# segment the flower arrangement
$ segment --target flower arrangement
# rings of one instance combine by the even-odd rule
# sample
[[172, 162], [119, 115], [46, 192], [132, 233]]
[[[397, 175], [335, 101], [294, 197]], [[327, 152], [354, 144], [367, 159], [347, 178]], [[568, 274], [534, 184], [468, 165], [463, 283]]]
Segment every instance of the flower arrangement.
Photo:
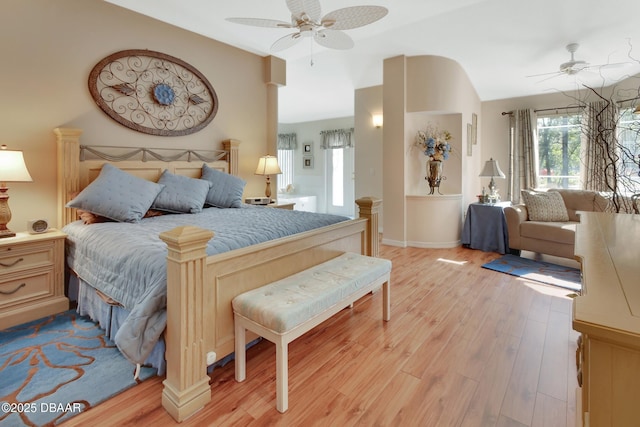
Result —
[[416, 138], [416, 146], [420, 147], [421, 151], [432, 160], [442, 161], [448, 159], [451, 151], [451, 146], [448, 141], [452, 139], [451, 135], [447, 130], [441, 131], [432, 125], [428, 125], [426, 131], [418, 131]]

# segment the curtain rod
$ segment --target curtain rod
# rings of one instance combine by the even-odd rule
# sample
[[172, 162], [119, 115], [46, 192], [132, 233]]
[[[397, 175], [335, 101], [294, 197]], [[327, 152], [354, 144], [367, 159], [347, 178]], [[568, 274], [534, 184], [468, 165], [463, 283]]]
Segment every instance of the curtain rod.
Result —
[[[535, 112], [561, 110], [575, 109], [582, 108], [581, 106], [566, 106], [562, 107], [549, 108], [541, 109], [534, 109], [533, 111]], [[640, 99], [640, 95], [632, 98], [616, 101], [617, 104], [619, 104]], [[512, 115], [514, 111], [508, 111], [506, 112], [502, 112], [501, 115]]]

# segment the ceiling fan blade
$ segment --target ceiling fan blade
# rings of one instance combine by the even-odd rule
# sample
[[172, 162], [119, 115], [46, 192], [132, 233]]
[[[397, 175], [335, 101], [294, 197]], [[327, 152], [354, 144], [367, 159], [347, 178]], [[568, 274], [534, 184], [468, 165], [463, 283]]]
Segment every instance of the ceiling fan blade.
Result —
[[287, 0], [286, 3], [288, 8], [291, 12], [293, 18], [297, 20], [305, 15], [313, 21], [318, 22], [321, 16], [321, 6], [319, 0]]
[[565, 75], [566, 73], [561, 72], [557, 72], [555, 73], [551, 73], [552, 75], [536, 82], [536, 84], [538, 84], [555, 78], [559, 76]]
[[527, 78], [535, 77], [548, 76], [553, 76], [563, 74], [563, 72], [561, 71], [556, 71], [552, 72], [542, 73], [531, 75], [524, 76]]
[[314, 38], [318, 44], [328, 48], [344, 50], [352, 48], [354, 45], [354, 43], [350, 36], [345, 33], [341, 31], [335, 30], [319, 30], [314, 36]]
[[283, 37], [277, 40], [272, 44], [271, 49], [272, 52], [278, 52], [293, 46], [294, 45], [299, 42], [302, 38], [300, 33], [296, 32]]
[[585, 69], [596, 69], [600, 70], [603, 69], [616, 68], [620, 68], [625, 67], [631, 65], [629, 62], [622, 62], [618, 63], [611, 63], [595, 65], [591, 65], [584, 68]]
[[226, 18], [227, 21], [234, 23], [252, 26], [274, 28], [292, 28], [293, 26], [288, 22], [276, 20], [255, 18]]
[[388, 11], [385, 7], [377, 6], [355, 6], [339, 9], [331, 12], [324, 16], [321, 22], [324, 27], [333, 30], [345, 30], [357, 28], [366, 25], [370, 24], [382, 18], [387, 15]]

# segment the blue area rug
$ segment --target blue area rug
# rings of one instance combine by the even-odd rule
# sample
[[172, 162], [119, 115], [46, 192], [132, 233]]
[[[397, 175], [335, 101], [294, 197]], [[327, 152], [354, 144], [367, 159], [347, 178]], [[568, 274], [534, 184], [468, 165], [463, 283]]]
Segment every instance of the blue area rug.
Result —
[[530, 280], [561, 287], [576, 291], [581, 291], [581, 279], [580, 270], [575, 268], [567, 267], [541, 261], [537, 261], [509, 254], [507, 254], [482, 266], [484, 268], [524, 278]]
[[135, 367], [121, 355], [115, 344], [104, 336], [104, 331], [86, 317], [81, 317], [73, 310], [0, 331], [0, 420], [0, 426], [34, 426], [54, 425], [82, 412], [154, 375], [157, 370], [149, 368], [142, 368], [138, 380], [134, 380]]

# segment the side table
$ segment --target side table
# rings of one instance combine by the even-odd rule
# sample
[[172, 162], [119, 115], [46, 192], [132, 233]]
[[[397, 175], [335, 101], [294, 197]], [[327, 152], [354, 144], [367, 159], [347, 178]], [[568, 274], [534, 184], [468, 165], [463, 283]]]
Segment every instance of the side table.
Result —
[[504, 255], [508, 250], [509, 246], [507, 226], [503, 208], [510, 205], [510, 202], [499, 202], [501, 203], [489, 204], [473, 203], [469, 205], [463, 228], [461, 241], [463, 246], [489, 252], [497, 252]]

